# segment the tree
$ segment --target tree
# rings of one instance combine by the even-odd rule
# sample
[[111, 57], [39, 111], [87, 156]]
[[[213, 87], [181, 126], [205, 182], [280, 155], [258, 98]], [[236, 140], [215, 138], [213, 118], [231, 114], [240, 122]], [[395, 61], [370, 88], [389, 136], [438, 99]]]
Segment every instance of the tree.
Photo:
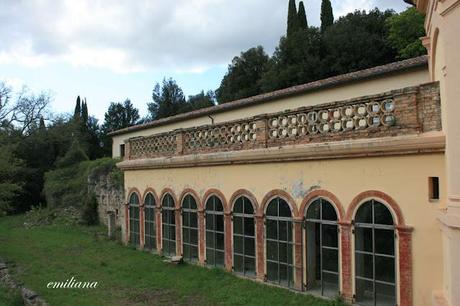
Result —
[[299, 20], [297, 12], [296, 4], [295, 0], [289, 0], [288, 10], [287, 29], [287, 36], [289, 36], [298, 31], [299, 27]]
[[388, 31], [387, 40], [390, 46], [397, 50], [397, 59], [405, 59], [426, 54], [427, 50], [423, 46], [419, 37], [425, 36], [424, 21], [424, 16], [416, 10], [418, 9], [412, 7], [401, 13], [387, 18], [386, 25]]
[[81, 117], [81, 101], [80, 96], [78, 96], [76, 102], [76, 104], [74, 112], [74, 118], [75, 120], [79, 120]]
[[215, 105], [215, 95], [213, 91], [209, 91], [205, 93], [206, 92], [202, 91], [198, 94], [189, 96], [188, 99], [187, 104], [189, 108], [189, 111], [196, 110], [213, 106]]
[[220, 86], [216, 92], [217, 99], [219, 103], [223, 103], [255, 95], [260, 94], [261, 90], [259, 82], [263, 74], [265, 67], [269, 60], [269, 56], [265, 52], [262, 46], [258, 46], [241, 53], [240, 56], [234, 57], [231, 64], [228, 66], [228, 70], [222, 81]]
[[86, 98], [85, 98], [82, 104], [81, 111], [81, 117], [83, 125], [84, 127], [87, 124], [88, 120], [88, 110]]
[[324, 77], [328, 76], [341, 74], [389, 63], [395, 60], [396, 53], [394, 49], [389, 46], [385, 38], [387, 34], [387, 28], [384, 21], [390, 16], [395, 15], [393, 11], [380, 12], [377, 8], [367, 13], [366, 11], [356, 11], [340, 18], [323, 33], [323, 43], [325, 50], [325, 57], [323, 67]]
[[43, 92], [37, 95], [30, 92], [26, 86], [18, 93], [18, 97], [14, 103], [11, 100], [12, 89], [4, 83], [0, 81], [0, 124], [2, 128], [11, 130], [18, 129], [20, 133], [28, 133], [30, 129], [39, 125], [40, 118], [47, 115], [49, 106], [51, 99], [50, 94]]
[[24, 182], [18, 178], [18, 174], [23, 170], [23, 161], [17, 158], [14, 153], [15, 148], [15, 144], [12, 144], [9, 138], [5, 133], [0, 131], [0, 215], [14, 211], [14, 206], [13, 201], [23, 190], [23, 186]]
[[303, 1], [300, 1], [299, 5], [298, 16], [299, 29], [304, 30], [308, 28], [308, 25], [306, 13]]
[[321, 9], [321, 32], [323, 32], [332, 25], [334, 21], [333, 12], [332, 6], [330, 0], [322, 0]]
[[113, 131], [125, 128], [131, 126], [136, 125], [139, 121], [140, 118], [138, 109], [134, 107], [130, 100], [126, 99], [123, 103], [116, 103], [112, 102], [104, 116], [104, 122], [101, 129], [101, 138], [103, 145], [103, 151], [104, 155], [109, 156], [111, 155], [112, 146], [111, 139], [107, 134]]
[[183, 92], [181, 88], [177, 85], [176, 81], [171, 78], [167, 79], [163, 79], [162, 86], [158, 82], [155, 86], [152, 93], [152, 98], [153, 102], [147, 104], [149, 115], [149, 120], [156, 120], [167, 117], [175, 115], [180, 113], [186, 111], [187, 107], [185, 97]]
[[260, 85], [263, 92], [267, 92], [292, 86], [312, 81], [321, 77], [321, 62], [320, 55], [321, 37], [318, 29], [311, 27], [308, 30], [301, 31], [286, 37], [282, 37], [278, 46], [269, 62], [260, 82]]
[[102, 128], [106, 133], [114, 131], [120, 129], [135, 125], [138, 121], [140, 117], [138, 109], [133, 106], [132, 102], [128, 98], [122, 103], [118, 103], [112, 102], [104, 116], [104, 123]]

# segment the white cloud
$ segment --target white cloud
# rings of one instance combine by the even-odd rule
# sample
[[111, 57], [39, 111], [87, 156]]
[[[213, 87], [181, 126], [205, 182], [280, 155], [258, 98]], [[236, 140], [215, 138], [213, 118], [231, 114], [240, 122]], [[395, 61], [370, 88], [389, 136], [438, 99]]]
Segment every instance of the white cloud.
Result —
[[[77, 67], [91, 67], [107, 69], [120, 73], [126, 73], [147, 70], [164, 70], [200, 73], [214, 66], [226, 64], [241, 51], [257, 45], [262, 45], [271, 53], [285, 31], [288, 0], [178, 0], [174, 1], [146, 0], [127, 1], [117, 0], [0, 0], [0, 64], [15, 64], [28, 67], [42, 67], [50, 63], [65, 63]], [[333, 2], [336, 17], [357, 9], [371, 9], [377, 5], [387, 7], [394, 4], [399, 8], [404, 7], [402, 0], [337, 0]], [[318, 25], [320, 0], [305, 3], [310, 24]]]

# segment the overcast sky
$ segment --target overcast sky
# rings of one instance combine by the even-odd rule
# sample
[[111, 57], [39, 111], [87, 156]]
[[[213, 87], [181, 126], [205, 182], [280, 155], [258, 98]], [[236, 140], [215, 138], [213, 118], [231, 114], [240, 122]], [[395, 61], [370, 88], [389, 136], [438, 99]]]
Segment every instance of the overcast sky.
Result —
[[[54, 98], [52, 108], [54, 112], [72, 112], [77, 94], [87, 98], [90, 113], [101, 120], [110, 102], [130, 98], [145, 116], [146, 103], [151, 101], [151, 92], [155, 83], [166, 77], [174, 77], [187, 95], [195, 94], [202, 90], [216, 89], [226, 71], [228, 64], [235, 55], [254, 46], [262, 45], [270, 55], [285, 32], [288, 0], [132, 0], [0, 0], [0, 80], [5, 81], [16, 89], [26, 85], [35, 91], [50, 90]], [[393, 9], [398, 12], [408, 7], [402, 0], [332, 0], [335, 18], [358, 9]], [[320, 0], [305, 1], [309, 24], [319, 26]]]

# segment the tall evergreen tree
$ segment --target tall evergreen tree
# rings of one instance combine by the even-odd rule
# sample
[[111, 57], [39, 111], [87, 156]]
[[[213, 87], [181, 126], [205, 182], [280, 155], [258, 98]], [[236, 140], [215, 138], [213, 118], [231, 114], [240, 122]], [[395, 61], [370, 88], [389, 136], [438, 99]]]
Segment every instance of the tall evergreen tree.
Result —
[[321, 32], [323, 32], [334, 23], [333, 11], [332, 6], [330, 0], [322, 0], [321, 9]]
[[86, 125], [88, 122], [88, 110], [87, 105], [86, 98], [85, 98], [82, 105], [81, 114], [83, 125]]
[[81, 101], [80, 96], [78, 96], [76, 102], [75, 111], [74, 109], [74, 114], [73, 118], [76, 119], [80, 119], [81, 115]]
[[298, 21], [299, 19], [297, 15], [297, 11], [296, 4], [295, 0], [289, 0], [288, 12], [287, 27], [287, 36], [289, 36], [293, 34], [298, 31], [299, 27], [299, 23]]
[[307, 19], [306, 12], [303, 1], [300, 1], [299, 5], [298, 16], [299, 28], [303, 30], [308, 28], [308, 23]]

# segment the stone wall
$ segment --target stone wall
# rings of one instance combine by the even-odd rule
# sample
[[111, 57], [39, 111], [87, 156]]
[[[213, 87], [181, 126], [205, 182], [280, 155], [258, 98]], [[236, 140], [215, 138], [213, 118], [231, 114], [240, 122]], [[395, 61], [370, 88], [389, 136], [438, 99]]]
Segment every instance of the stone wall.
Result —
[[98, 210], [100, 223], [107, 225], [108, 221], [108, 212], [115, 212], [115, 221], [117, 227], [121, 227], [121, 223], [124, 219], [124, 193], [123, 184], [118, 182], [112, 178], [110, 171], [109, 173], [102, 173], [95, 176], [90, 176], [88, 179], [88, 192], [94, 192], [98, 201]]

